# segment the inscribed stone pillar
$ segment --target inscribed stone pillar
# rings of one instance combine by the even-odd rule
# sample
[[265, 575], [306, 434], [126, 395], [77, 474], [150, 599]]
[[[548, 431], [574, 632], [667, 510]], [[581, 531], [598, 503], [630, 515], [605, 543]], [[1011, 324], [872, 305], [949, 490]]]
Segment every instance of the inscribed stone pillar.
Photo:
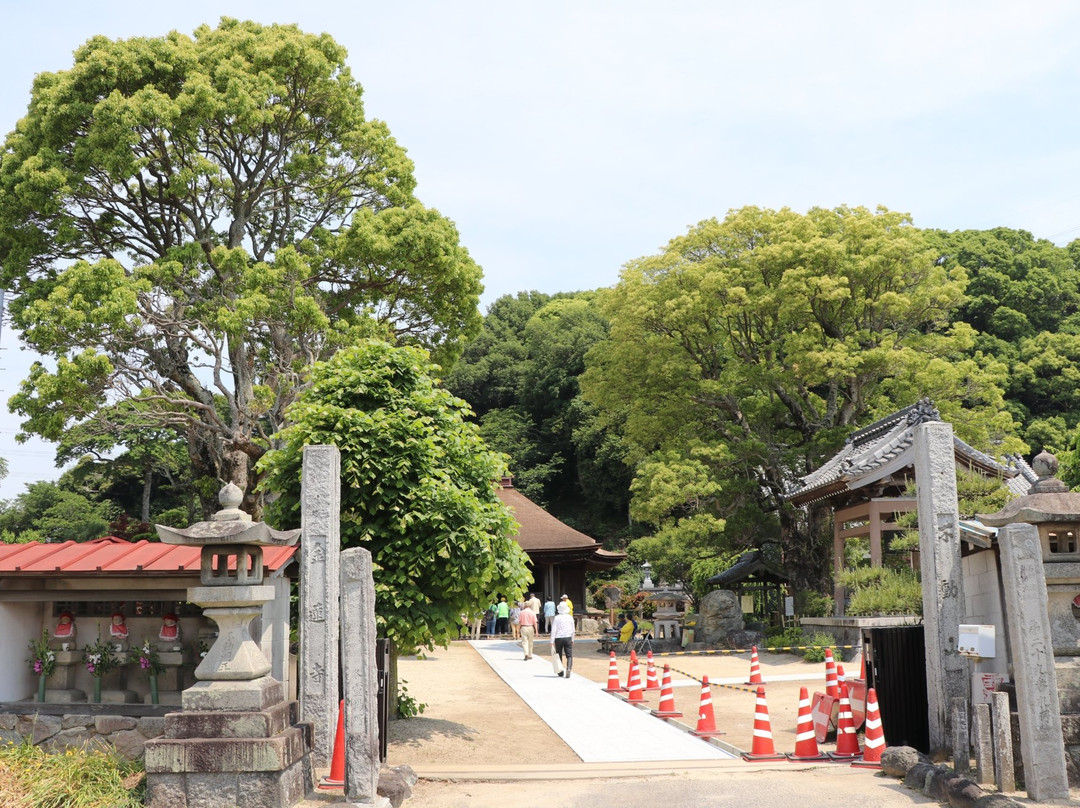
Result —
[[363, 548], [352, 548], [341, 553], [342, 647], [342, 667], [345, 708], [345, 797], [350, 804], [371, 805], [386, 803], [376, 795], [380, 768], [379, 737], [377, 706], [378, 676], [375, 651], [376, 639], [375, 593], [370, 552]]
[[975, 781], [980, 784], [989, 784], [994, 782], [994, 754], [992, 736], [992, 728], [989, 704], [979, 703], [972, 705], [972, 725], [975, 742]]
[[926, 660], [929, 736], [931, 750], [949, 748], [949, 710], [953, 698], [969, 699], [969, 676], [966, 660], [957, 653], [958, 627], [964, 616], [965, 603], [962, 574], [954, 447], [952, 425], [944, 422], [927, 422], [914, 427], [914, 467], [916, 476]]
[[315, 768], [328, 768], [331, 762], [339, 701], [339, 647], [340, 453], [335, 445], [304, 446], [301, 490], [300, 609], [298, 684], [301, 718], [314, 724], [312, 759]]
[[1011, 648], [1016, 649], [1012, 661], [1020, 725], [1021, 747], [1025, 784], [1029, 797], [1038, 802], [1070, 798], [1050, 626], [1047, 608], [1048, 603], [1040, 538], [1035, 524], [1013, 523], [999, 529], [1002, 581], [1008, 607], [1006, 616]]

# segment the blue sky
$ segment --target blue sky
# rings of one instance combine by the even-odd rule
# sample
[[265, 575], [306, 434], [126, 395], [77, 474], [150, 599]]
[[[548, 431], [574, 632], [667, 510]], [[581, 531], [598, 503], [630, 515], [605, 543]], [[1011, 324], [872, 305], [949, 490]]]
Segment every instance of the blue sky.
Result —
[[[348, 49], [350, 66], [365, 90], [367, 114], [384, 121], [415, 162], [419, 198], [457, 222], [464, 244], [485, 270], [484, 306], [500, 295], [527, 289], [556, 292], [612, 286], [624, 262], [653, 252], [698, 221], [747, 205], [804, 210], [812, 206], [877, 205], [911, 213], [917, 226], [950, 229], [1015, 227], [1062, 244], [1080, 236], [1080, 63], [1074, 47], [1080, 35], [1080, 4], [1065, 2], [765, 2], [453, 2], [201, 2], [53, 2], [40, 6], [1, 0], [6, 24], [0, 38], [0, 131], [9, 132], [26, 108], [34, 74], [70, 67], [72, 51], [95, 33], [117, 38], [186, 32], [225, 15], [328, 32]], [[0, 453], [13, 468], [0, 487], [0, 498], [14, 497], [32, 480], [56, 478], [49, 444], [14, 444], [19, 418], [0, 412]], [[0, 398], [13, 394], [31, 358], [7, 329], [0, 340]]]

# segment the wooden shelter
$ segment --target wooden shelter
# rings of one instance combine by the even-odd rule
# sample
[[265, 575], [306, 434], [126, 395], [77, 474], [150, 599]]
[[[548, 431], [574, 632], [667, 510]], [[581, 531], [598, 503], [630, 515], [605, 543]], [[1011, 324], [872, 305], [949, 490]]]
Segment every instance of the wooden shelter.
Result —
[[607, 569], [617, 565], [626, 558], [626, 554], [607, 551], [594, 539], [562, 522], [513, 488], [512, 479], [504, 478], [497, 496], [512, 512], [520, 527], [514, 538], [528, 555], [534, 579], [532, 590], [557, 601], [565, 593], [575, 605], [575, 615], [584, 614], [586, 605], [585, 572]]
[[[775, 624], [782, 624], [784, 613], [784, 599], [787, 593], [788, 578], [782, 567], [769, 561], [760, 548], [743, 554], [732, 567], [708, 579], [707, 583], [719, 589], [732, 590], [744, 604], [743, 613], [755, 613], [770, 616]], [[743, 598], [752, 598], [753, 608], [747, 609], [749, 605]]]

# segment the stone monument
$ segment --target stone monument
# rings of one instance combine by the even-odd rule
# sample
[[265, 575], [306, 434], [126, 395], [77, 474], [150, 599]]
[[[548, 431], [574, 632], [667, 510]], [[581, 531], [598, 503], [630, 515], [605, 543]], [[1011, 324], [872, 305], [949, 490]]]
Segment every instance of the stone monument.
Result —
[[274, 588], [263, 584], [262, 546], [295, 545], [301, 531], [276, 531], [239, 510], [243, 492], [230, 483], [218, 495], [223, 508], [209, 520], [184, 529], [156, 526], [163, 543], [201, 546], [201, 585], [188, 590], [188, 600], [199, 605], [220, 630], [217, 638], [194, 672], [197, 682], [182, 693], [182, 711], [166, 715], [164, 735], [146, 743], [147, 805], [151, 808], [286, 808], [303, 799], [312, 783], [311, 727], [299, 721], [298, 703], [286, 701], [282, 683], [270, 675], [271, 665], [249, 633], [249, 625], [274, 595]]

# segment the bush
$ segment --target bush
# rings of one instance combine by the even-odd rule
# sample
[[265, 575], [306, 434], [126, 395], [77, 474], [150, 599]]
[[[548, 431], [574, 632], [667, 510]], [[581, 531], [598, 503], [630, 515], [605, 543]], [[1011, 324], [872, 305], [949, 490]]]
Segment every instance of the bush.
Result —
[[922, 615], [922, 587], [917, 573], [909, 569], [894, 569], [882, 567], [861, 567], [845, 571], [839, 575], [839, 581], [849, 592], [849, 600], [845, 611], [847, 615], [860, 616], [905, 614]]
[[796, 648], [807, 644], [805, 636], [800, 627], [794, 626], [781, 631], [766, 639], [766, 646], [770, 651], [778, 653], [801, 653]]
[[831, 635], [824, 632], [816, 632], [807, 638], [805, 644], [807, 647], [803, 654], [804, 661], [817, 663], [825, 661], [825, 648], [830, 649], [835, 659], [837, 655], [836, 639]]
[[70, 749], [61, 754], [50, 754], [28, 743], [19, 745], [9, 744], [0, 748], [0, 803], [9, 808], [142, 808], [145, 780], [141, 763], [125, 760], [114, 752], [86, 751]]

